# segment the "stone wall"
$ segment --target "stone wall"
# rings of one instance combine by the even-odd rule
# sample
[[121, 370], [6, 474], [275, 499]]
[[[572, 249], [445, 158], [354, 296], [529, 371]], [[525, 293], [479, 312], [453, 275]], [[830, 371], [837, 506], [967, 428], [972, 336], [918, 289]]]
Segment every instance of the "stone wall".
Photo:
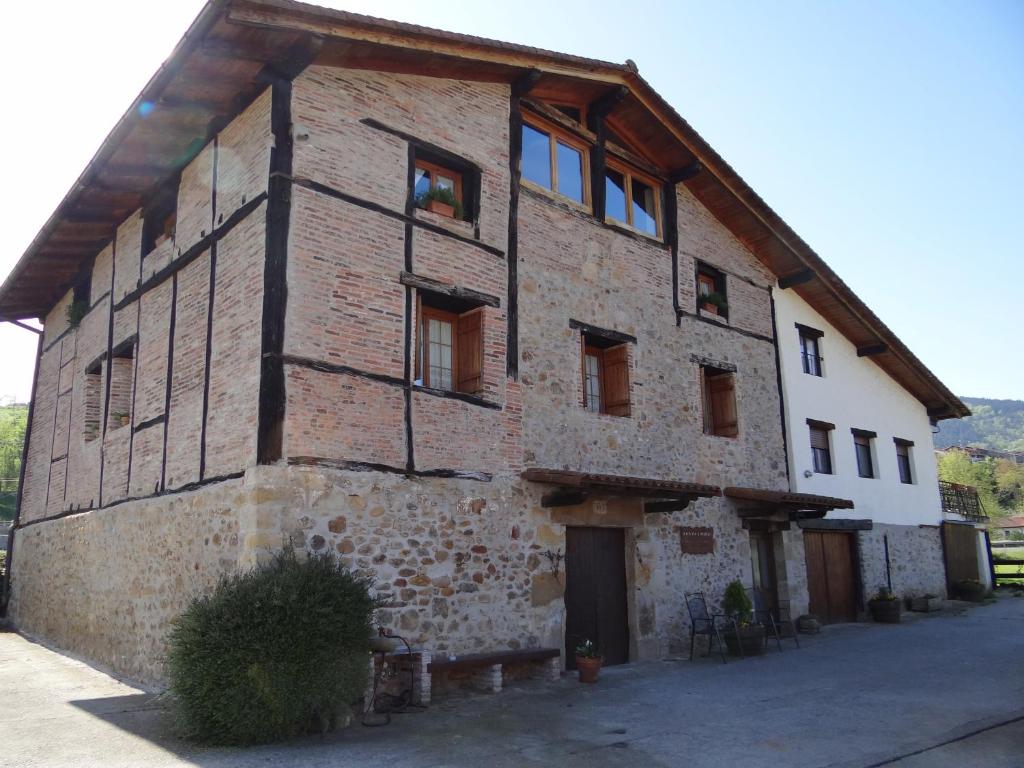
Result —
[[888, 539], [889, 565], [893, 592], [901, 597], [921, 596], [928, 594], [946, 597], [946, 578], [940, 528], [936, 526], [909, 526], [875, 523], [872, 530], [857, 533], [865, 600], [869, 599], [879, 587], [887, 585], [885, 554], [885, 539]]

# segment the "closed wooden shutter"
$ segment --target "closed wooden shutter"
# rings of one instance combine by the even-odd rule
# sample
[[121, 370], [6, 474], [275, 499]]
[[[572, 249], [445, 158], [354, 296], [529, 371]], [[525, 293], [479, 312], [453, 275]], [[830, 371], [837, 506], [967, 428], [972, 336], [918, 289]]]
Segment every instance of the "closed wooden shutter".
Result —
[[733, 437], [738, 434], [738, 422], [733, 377], [729, 375], [708, 376], [707, 386], [711, 407], [714, 434], [720, 436]]
[[483, 309], [479, 308], [458, 316], [457, 342], [456, 389], [461, 392], [476, 393], [482, 390], [483, 345], [482, 332]]
[[810, 430], [810, 435], [811, 447], [822, 450], [827, 451], [829, 450], [829, 443], [827, 430], [811, 427]]
[[605, 413], [618, 416], [630, 416], [630, 393], [628, 363], [628, 344], [622, 344], [603, 351], [603, 373], [604, 385]]

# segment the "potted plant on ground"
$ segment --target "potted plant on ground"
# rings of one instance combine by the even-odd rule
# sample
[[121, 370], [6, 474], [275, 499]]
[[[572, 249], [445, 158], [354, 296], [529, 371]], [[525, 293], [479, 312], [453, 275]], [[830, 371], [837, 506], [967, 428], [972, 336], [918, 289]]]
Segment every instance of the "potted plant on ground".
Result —
[[869, 601], [868, 605], [874, 621], [880, 623], [901, 623], [901, 607], [900, 600], [886, 587], [879, 587], [878, 591]]
[[595, 683], [604, 659], [599, 653], [594, 642], [586, 639], [576, 647], [575, 657], [580, 683]]
[[417, 206], [437, 214], [452, 218], [462, 219], [462, 207], [451, 189], [446, 187], [435, 187], [417, 197]]
[[700, 297], [701, 307], [704, 311], [717, 315], [724, 315], [728, 306], [725, 297], [717, 291], [713, 291]]
[[723, 636], [727, 647], [732, 655], [759, 655], [764, 652], [765, 640], [765, 626], [753, 622], [752, 617], [753, 606], [750, 598], [740, 581], [734, 580], [727, 587], [724, 594], [722, 605], [724, 613], [731, 621], [724, 629]]

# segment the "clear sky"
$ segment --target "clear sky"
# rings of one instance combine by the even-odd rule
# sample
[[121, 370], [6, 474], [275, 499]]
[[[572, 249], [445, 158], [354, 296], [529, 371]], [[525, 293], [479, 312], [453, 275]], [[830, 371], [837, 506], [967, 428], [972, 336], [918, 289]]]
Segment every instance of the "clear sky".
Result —
[[[938, 0], [795, 2], [690, 2], [659, 0], [624, 5], [620, 0], [482, 2], [478, 0], [322, 2], [334, 7], [613, 61], [635, 60], [644, 76], [823, 258], [953, 391], [961, 395], [1024, 399], [1024, 251], [1024, 1], [977, 2]], [[0, 146], [5, 147], [5, 183], [0, 184], [0, 276], [7, 274], [116, 122], [203, 6], [198, 0], [66, 2], [14, 4], [6, 10], [0, 66], [5, 73], [5, 119], [0, 122]], [[36, 339], [28, 332], [4, 324], [0, 329], [0, 399], [29, 397]]]

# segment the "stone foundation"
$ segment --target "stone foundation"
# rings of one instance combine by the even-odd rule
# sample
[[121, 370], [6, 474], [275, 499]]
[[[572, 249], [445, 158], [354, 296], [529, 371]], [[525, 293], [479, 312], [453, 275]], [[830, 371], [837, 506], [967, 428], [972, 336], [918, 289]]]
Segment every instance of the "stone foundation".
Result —
[[920, 596], [928, 594], [946, 598], [946, 578], [940, 530], [938, 526], [912, 526], [881, 524], [876, 523], [872, 530], [857, 532], [865, 602], [882, 586], [887, 586], [885, 551], [885, 540], [888, 539], [889, 569], [893, 592], [902, 598]]

